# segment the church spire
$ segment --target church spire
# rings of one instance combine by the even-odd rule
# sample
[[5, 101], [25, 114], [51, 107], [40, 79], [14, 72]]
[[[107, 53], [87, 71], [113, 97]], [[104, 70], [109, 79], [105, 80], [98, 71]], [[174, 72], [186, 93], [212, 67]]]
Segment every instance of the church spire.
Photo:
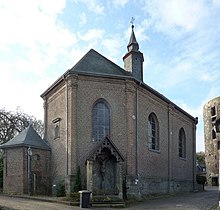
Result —
[[134, 31], [134, 25], [132, 25], [132, 30], [130, 38], [130, 40], [127, 47], [128, 51], [133, 51], [131, 50], [135, 51], [138, 51], [139, 49], [139, 44], [137, 42]]
[[134, 26], [132, 22], [132, 30], [129, 42], [127, 46], [127, 49], [128, 51], [123, 58], [125, 71], [132, 73], [133, 77], [134, 77], [138, 80], [143, 81], [143, 63], [144, 59], [143, 55], [139, 50], [139, 45], [136, 39], [134, 31]]

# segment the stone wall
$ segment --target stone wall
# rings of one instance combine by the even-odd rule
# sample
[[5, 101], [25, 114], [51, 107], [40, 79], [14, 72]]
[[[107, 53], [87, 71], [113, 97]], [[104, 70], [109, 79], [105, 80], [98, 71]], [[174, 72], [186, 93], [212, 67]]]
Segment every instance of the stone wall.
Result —
[[218, 164], [219, 159], [218, 150], [218, 143], [219, 139], [214, 127], [214, 122], [215, 124], [216, 119], [220, 117], [220, 97], [218, 97], [211, 100], [205, 104], [203, 108], [204, 128], [205, 149], [205, 154], [206, 168], [208, 185], [216, 185], [215, 180], [219, 179], [218, 178], [219, 162]]

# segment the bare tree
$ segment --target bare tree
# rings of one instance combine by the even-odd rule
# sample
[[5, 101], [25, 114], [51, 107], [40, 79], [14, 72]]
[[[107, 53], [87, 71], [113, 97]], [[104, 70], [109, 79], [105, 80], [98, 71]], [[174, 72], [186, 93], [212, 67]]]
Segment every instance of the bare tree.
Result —
[[4, 109], [0, 109], [0, 144], [4, 143], [8, 141], [18, 134], [20, 132], [26, 128], [31, 123], [33, 127], [38, 133], [41, 137], [43, 137], [44, 129], [43, 123], [42, 121], [37, 119], [33, 116], [31, 116], [21, 112], [22, 111], [18, 108], [16, 112], [7, 111]]

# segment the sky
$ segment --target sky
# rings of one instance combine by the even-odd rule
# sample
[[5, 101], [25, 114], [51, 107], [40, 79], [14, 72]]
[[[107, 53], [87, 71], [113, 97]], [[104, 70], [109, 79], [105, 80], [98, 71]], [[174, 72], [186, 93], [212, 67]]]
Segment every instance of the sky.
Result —
[[144, 55], [144, 82], [165, 96], [193, 116], [199, 118], [197, 129], [197, 151], [204, 151], [203, 112], [203, 105], [213, 98], [220, 96], [220, 37], [220, 0], [114, 0], [21, 0], [17, 1], [11, 0], [0, 0], [0, 104], [0, 108], [15, 112], [18, 108], [23, 112], [43, 120], [43, 101], [40, 95], [57, 79], [66, 71], [76, 64], [79, 60], [83, 56], [92, 48], [123, 68], [123, 62], [122, 57], [126, 54], [131, 31], [131, 20], [134, 16], [135, 35], [141, 51]]

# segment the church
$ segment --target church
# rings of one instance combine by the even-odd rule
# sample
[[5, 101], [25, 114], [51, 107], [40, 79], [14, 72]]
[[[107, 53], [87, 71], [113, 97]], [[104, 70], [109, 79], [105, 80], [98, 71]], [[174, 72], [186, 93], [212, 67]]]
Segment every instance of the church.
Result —
[[[196, 162], [195, 158], [196, 150], [196, 126], [198, 119], [192, 116], [158, 92], [143, 82], [143, 67], [144, 57], [139, 49], [139, 45], [136, 39], [133, 24], [131, 34], [126, 53], [123, 58], [124, 68], [120, 67], [93, 49], [89, 50], [80, 61], [56, 80], [41, 96], [44, 101], [44, 114], [45, 132], [44, 141], [49, 147], [44, 148], [45, 153], [41, 153], [42, 155], [50, 153], [49, 166], [51, 175], [51, 187], [61, 181], [65, 182], [65, 191], [70, 192], [73, 186], [78, 166], [81, 171], [82, 188], [92, 191], [92, 195], [114, 195], [119, 197], [138, 198], [150, 194], [155, 194], [193, 191], [196, 187]], [[2, 145], [2, 149], [7, 150], [7, 146]], [[28, 150], [31, 145], [23, 145]]]

